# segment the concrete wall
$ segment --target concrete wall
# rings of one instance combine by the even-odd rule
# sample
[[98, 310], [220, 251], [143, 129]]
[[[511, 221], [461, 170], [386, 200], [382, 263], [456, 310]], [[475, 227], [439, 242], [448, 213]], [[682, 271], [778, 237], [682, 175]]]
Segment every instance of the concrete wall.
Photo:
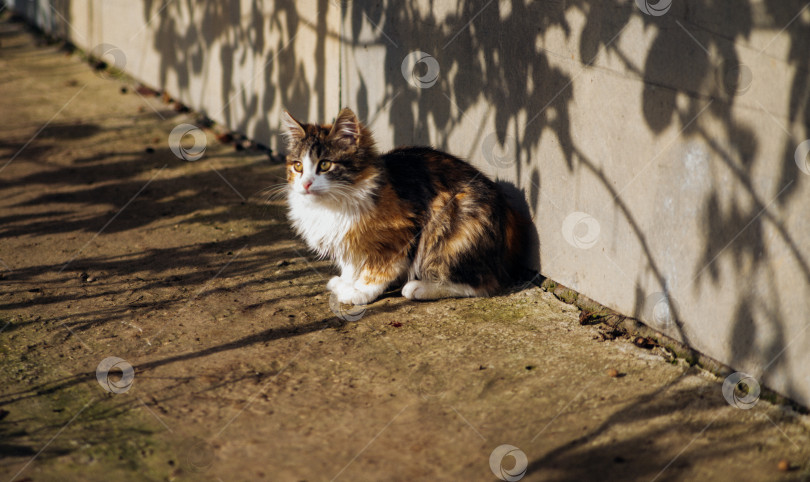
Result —
[[101, 0], [14, 0], [7, 2], [17, 11], [36, 21], [43, 30], [69, 39], [80, 48], [97, 54], [106, 53], [104, 59], [146, 84], [169, 93], [186, 104], [237, 131], [275, 147], [277, 143], [280, 112], [285, 108], [291, 109], [302, 118], [323, 118], [339, 109], [339, 46], [338, 37], [340, 5], [325, 0], [265, 2], [246, 0], [205, 1]]
[[465, 157], [518, 194], [535, 221], [539, 242], [535, 263], [545, 275], [625, 314], [630, 315], [810, 406], [810, 185], [810, 141], [810, 57], [810, 8], [799, 1], [673, 2], [665, 13], [628, 1], [553, 1], [528, 3], [516, 1], [402, 2], [321, 1], [299, 2], [170, 2], [99, 0], [56, 3], [64, 18], [54, 18], [53, 8], [17, 0], [17, 7], [82, 46], [110, 43], [125, 52], [127, 72], [167, 91], [210, 117], [276, 146], [281, 108], [289, 108], [298, 118], [329, 121], [343, 104], [350, 106], [373, 128], [381, 146], [431, 144]]

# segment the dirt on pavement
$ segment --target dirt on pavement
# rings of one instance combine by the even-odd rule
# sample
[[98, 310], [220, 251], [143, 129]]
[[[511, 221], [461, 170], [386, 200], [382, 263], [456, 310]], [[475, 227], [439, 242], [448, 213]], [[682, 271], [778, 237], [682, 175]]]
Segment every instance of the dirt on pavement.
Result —
[[413, 303], [394, 293], [342, 319], [332, 311], [324, 284], [334, 271], [327, 262], [317, 261], [288, 228], [283, 201], [267, 201], [267, 188], [283, 182], [283, 166], [258, 150], [237, 150], [207, 129], [206, 149], [199, 161], [184, 161], [171, 150], [167, 139], [176, 125], [197, 123], [197, 117], [126, 80], [95, 72], [76, 54], [32, 35], [6, 15], [0, 23], [0, 380], [0, 476], [5, 480], [518, 480], [525, 459], [525, 480], [809, 480], [810, 428], [808, 417], [761, 399], [750, 408], [731, 406], [720, 392], [723, 380], [669, 357], [660, 348], [644, 349], [623, 338], [606, 337], [599, 326], [580, 326], [578, 309], [533, 286], [493, 298]]

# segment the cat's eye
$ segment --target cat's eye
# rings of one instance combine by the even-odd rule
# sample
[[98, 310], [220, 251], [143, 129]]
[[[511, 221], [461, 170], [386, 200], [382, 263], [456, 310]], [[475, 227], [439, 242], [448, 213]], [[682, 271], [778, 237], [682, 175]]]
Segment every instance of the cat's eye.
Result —
[[319, 170], [322, 172], [328, 171], [331, 167], [332, 166], [332, 162], [327, 160], [322, 160], [319, 164]]
[[296, 172], [301, 173], [303, 170], [303, 164], [299, 161], [295, 161], [293, 164], [293, 168]]

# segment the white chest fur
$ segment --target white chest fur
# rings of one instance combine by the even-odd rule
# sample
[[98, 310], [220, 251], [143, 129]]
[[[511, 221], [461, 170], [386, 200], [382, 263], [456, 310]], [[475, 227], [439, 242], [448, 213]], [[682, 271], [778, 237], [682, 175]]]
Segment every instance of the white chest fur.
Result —
[[377, 179], [371, 176], [339, 195], [333, 196], [301, 193], [294, 189], [288, 190], [289, 217], [295, 230], [302, 236], [310, 248], [314, 250], [323, 258], [330, 258], [342, 264], [349, 262], [362, 265], [362, 259], [358, 258], [358, 253], [349, 253], [344, 242], [345, 237], [351, 228], [361, 222], [374, 207], [374, 188]]
[[322, 257], [328, 257], [334, 259], [342, 259], [345, 255], [342, 247], [344, 238], [349, 230], [358, 220], [359, 213], [352, 210], [347, 211], [338, 207], [329, 206], [312, 200], [310, 195], [292, 193], [289, 197], [289, 216], [295, 230], [306, 242], [310, 248], [314, 250]]

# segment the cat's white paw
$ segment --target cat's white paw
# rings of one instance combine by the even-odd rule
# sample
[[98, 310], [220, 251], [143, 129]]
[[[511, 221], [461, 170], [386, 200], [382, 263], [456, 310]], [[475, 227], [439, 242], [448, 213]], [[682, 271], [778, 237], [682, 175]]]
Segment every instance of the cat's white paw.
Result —
[[424, 282], [418, 280], [414, 280], [405, 284], [402, 289], [402, 295], [406, 298], [410, 300], [415, 300], [424, 299], [421, 295], [426, 291], [426, 287]]
[[336, 296], [341, 303], [351, 303], [349, 300], [353, 298], [356, 290], [354, 288], [352, 284], [339, 277], [335, 277], [326, 285]]
[[368, 304], [376, 298], [376, 294], [372, 293], [350, 287], [345, 288], [336, 293], [340, 302], [346, 304], [361, 305]]
[[478, 296], [484, 293], [479, 293], [469, 285], [453, 283], [437, 283], [419, 280], [412, 280], [404, 285], [402, 289], [402, 295], [406, 298], [412, 300], [431, 300], [449, 297], [467, 297]]
[[335, 292], [340, 302], [348, 304], [361, 305], [367, 304], [378, 298], [386, 288], [387, 284], [367, 284], [359, 281], [351, 285], [347, 284], [340, 288]]
[[340, 291], [352, 285], [339, 276], [334, 276], [326, 285], [327, 289], [335, 293], [336, 295]]

